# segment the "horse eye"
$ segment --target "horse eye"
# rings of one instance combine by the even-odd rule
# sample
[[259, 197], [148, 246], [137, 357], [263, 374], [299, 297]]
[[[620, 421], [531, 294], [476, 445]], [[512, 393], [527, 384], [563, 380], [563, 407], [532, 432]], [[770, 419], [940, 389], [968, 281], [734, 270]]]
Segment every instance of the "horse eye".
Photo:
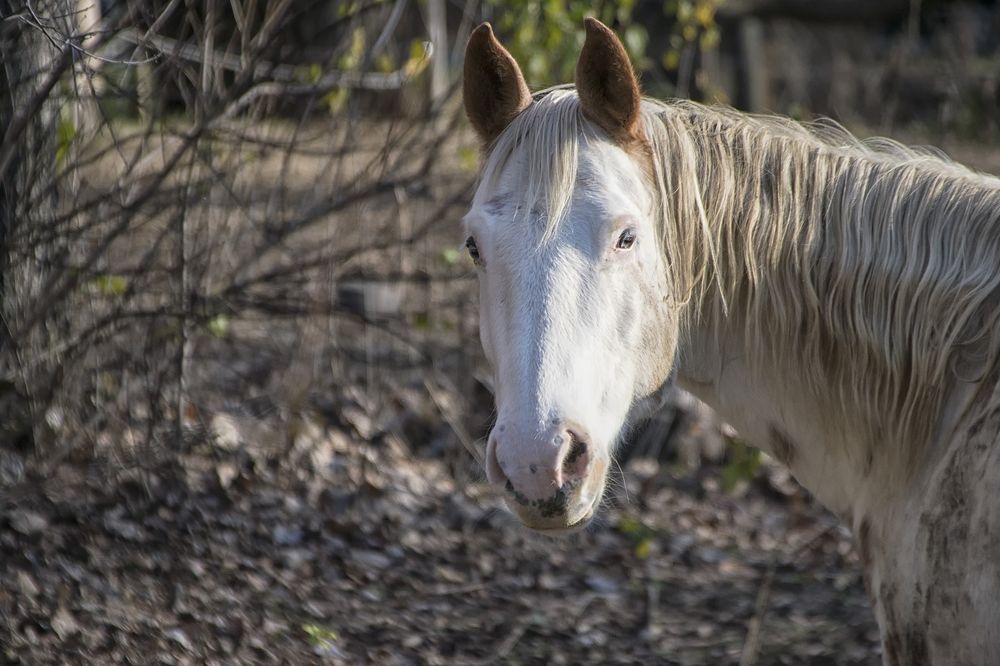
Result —
[[627, 250], [631, 248], [636, 241], [636, 233], [630, 228], [624, 230], [619, 237], [616, 245], [616, 249], [621, 250]]
[[481, 260], [479, 251], [474, 238], [471, 236], [466, 239], [465, 245], [468, 251], [471, 258], [473, 259], [474, 263], [479, 264]]

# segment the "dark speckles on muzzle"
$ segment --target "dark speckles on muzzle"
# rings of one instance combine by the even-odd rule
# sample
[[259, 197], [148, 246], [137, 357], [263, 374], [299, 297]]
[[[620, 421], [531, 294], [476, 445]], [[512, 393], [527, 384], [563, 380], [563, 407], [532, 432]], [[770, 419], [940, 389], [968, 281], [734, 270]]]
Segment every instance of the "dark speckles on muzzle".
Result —
[[584, 428], [575, 423], [559, 420], [541, 432], [508, 427], [501, 437], [500, 424], [490, 436], [487, 447], [487, 474], [491, 483], [502, 490], [507, 504], [528, 528], [552, 533], [585, 525], [593, 515], [595, 503], [601, 494], [606, 476], [606, 462], [594, 445]]
[[565, 482], [550, 498], [538, 500], [530, 499], [518, 492], [508, 479], [505, 487], [508, 492], [518, 504], [535, 510], [542, 518], [551, 518], [566, 514], [568, 509], [570, 495], [582, 482], [581, 478]]

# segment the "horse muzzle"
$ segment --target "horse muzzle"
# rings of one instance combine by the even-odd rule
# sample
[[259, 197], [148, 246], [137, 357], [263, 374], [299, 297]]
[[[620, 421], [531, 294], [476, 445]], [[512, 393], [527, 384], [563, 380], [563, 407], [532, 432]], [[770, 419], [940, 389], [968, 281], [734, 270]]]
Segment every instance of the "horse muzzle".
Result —
[[559, 424], [540, 436], [527, 436], [499, 423], [490, 436], [487, 448], [487, 477], [492, 484], [502, 488], [506, 503], [525, 526], [537, 531], [556, 534], [574, 531], [586, 526], [592, 518], [603, 491], [607, 470], [607, 460], [597, 452], [584, 431], [576, 427]]

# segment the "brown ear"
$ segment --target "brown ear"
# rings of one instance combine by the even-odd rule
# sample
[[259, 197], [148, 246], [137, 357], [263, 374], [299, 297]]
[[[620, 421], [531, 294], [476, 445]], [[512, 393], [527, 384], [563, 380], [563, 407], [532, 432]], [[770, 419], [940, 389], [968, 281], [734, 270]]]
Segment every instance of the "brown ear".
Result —
[[576, 87], [584, 115], [604, 130], [613, 140], [624, 146], [643, 140], [640, 124], [640, 109], [641, 97], [639, 85], [625, 48], [614, 32], [596, 19], [588, 17], [585, 21], [586, 37], [576, 68]]
[[531, 95], [520, 69], [512, 56], [496, 39], [489, 23], [483, 23], [472, 32], [466, 48], [464, 68], [463, 99], [467, 115], [485, 145], [490, 144], [524, 108], [531, 104]]

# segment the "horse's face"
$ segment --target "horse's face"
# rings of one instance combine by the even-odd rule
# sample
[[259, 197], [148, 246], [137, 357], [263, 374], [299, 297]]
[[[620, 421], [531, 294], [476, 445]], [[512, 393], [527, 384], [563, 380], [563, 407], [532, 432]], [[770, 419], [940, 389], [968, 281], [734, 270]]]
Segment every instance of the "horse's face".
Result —
[[[613, 447], [636, 401], [656, 393], [668, 376], [676, 338], [676, 324], [670, 321], [664, 266], [651, 216], [652, 207], [641, 152], [627, 149], [611, 135], [579, 137], [575, 180], [564, 219], [547, 233], [539, 211], [526, 210], [523, 204], [527, 155], [515, 149], [498, 174], [481, 185], [466, 221], [467, 245], [478, 268], [480, 284], [480, 333], [486, 356], [494, 368], [498, 417], [487, 444], [487, 478], [504, 489], [508, 504], [527, 526], [538, 530], [563, 531], [586, 525], [602, 495]], [[483, 35], [480, 28], [470, 43], [470, 51]], [[479, 130], [482, 126], [470, 108], [470, 116]], [[581, 102], [586, 113], [585, 92], [580, 91]], [[466, 103], [470, 106], [467, 82]]]
[[602, 493], [612, 448], [635, 400], [655, 392], [663, 384], [672, 352], [665, 303], [665, 273], [643, 188], [643, 175], [636, 161], [613, 143], [592, 141], [581, 145], [577, 183], [565, 218], [549, 239], [542, 240], [544, 225], [518, 206], [523, 157], [514, 156], [489, 191], [480, 191], [466, 221], [467, 244], [478, 266], [480, 289], [480, 335], [486, 355], [494, 368], [498, 417], [487, 447], [487, 479], [505, 487], [509, 503], [527, 525], [540, 529], [559, 529], [586, 523]]

